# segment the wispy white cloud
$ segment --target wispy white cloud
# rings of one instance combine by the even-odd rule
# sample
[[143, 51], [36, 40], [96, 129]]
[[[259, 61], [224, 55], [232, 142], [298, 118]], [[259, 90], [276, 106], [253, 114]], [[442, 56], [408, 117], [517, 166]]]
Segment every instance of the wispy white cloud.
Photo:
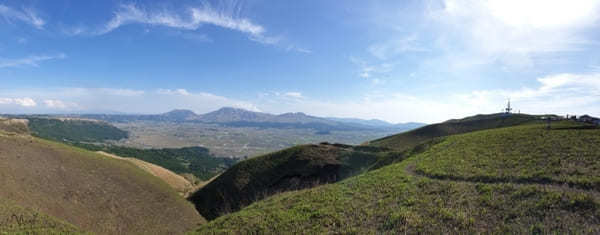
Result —
[[300, 99], [304, 98], [304, 97], [301, 92], [288, 92], [284, 93], [284, 95], [291, 98]]
[[373, 44], [374, 45], [369, 46], [368, 51], [374, 56], [382, 60], [390, 59], [390, 58], [405, 52], [422, 52], [430, 50], [420, 45], [419, 44], [418, 36], [415, 33], [406, 37], [397, 39], [393, 39], [385, 42]]
[[92, 90], [96, 92], [103, 94], [118, 96], [132, 97], [133, 96], [140, 96], [145, 94], [145, 91], [140, 90], [128, 89], [124, 89], [106, 88], [98, 88]]
[[292, 45], [289, 45], [291, 46], [286, 47], [286, 51], [294, 51], [302, 53], [309, 54], [313, 53], [313, 51], [306, 48], [296, 46]]
[[20, 21], [31, 25], [39, 29], [43, 29], [44, 24], [45, 26], [45, 21], [40, 17], [37, 14], [34, 10], [28, 8], [24, 8], [20, 10], [14, 9], [0, 3], [0, 15], [5, 21], [10, 22], [15, 21]]
[[281, 40], [277, 37], [272, 37], [265, 35], [266, 29], [261, 25], [255, 23], [248, 19], [237, 16], [233, 11], [221, 9], [216, 9], [207, 3], [199, 7], [190, 7], [186, 9], [184, 14], [179, 14], [168, 10], [150, 11], [133, 4], [126, 4], [120, 5], [118, 10], [114, 12], [114, 16], [110, 21], [106, 23], [103, 29], [96, 33], [101, 34], [108, 33], [124, 25], [136, 23], [169, 27], [185, 30], [195, 30], [204, 25], [212, 25], [237, 31], [248, 34], [250, 39], [254, 41], [266, 44], [275, 44]]
[[23, 58], [17, 59], [12, 59], [0, 58], [0, 68], [18, 67], [29, 66], [38, 67], [40, 62], [51, 60], [59, 59], [63, 59], [67, 56], [63, 53], [59, 53], [61, 54], [53, 55], [35, 55]]
[[350, 57], [350, 61], [356, 66], [358, 67], [358, 76], [362, 78], [369, 79], [378, 80], [375, 83], [381, 84], [382, 78], [386, 76], [391, 72], [392, 72], [394, 68], [394, 64], [386, 62], [380, 63], [370, 64], [365, 60], [358, 58], [354, 57]]
[[173, 95], [180, 95], [187, 96], [191, 95], [187, 90], [183, 89], [173, 89], [175, 90], [167, 89], [160, 89], [156, 91], [158, 94]]
[[70, 36], [74, 36], [83, 35], [88, 33], [88, 28], [82, 25], [74, 26], [70, 26], [60, 25], [60, 31], [65, 35]]
[[76, 103], [72, 102], [66, 102], [61, 100], [55, 99], [45, 99], [47, 100], [43, 100], [43, 102], [47, 108], [52, 109], [65, 110], [72, 109], [72, 110], [80, 108], [78, 107], [80, 106]]

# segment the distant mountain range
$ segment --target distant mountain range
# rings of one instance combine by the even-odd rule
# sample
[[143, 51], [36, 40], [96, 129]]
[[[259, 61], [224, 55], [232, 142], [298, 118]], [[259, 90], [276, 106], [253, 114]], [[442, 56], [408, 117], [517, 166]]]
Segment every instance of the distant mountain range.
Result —
[[341, 118], [329, 117], [327, 119], [339, 122], [352, 124], [356, 124], [366, 126], [378, 127], [393, 128], [404, 128], [413, 129], [421, 127], [427, 124], [424, 123], [412, 122], [403, 123], [399, 123], [395, 124], [384, 121], [383, 120], [373, 119], [368, 120], [355, 118]]
[[95, 114], [69, 115], [74, 117], [103, 120], [108, 122], [121, 123], [141, 121], [173, 122], [177, 123], [190, 122], [219, 124], [227, 126], [244, 127], [275, 128], [308, 128], [323, 131], [358, 130], [370, 130], [377, 129], [393, 131], [404, 131], [420, 127], [425, 123], [405, 123], [393, 124], [379, 120], [367, 120], [351, 118], [326, 118], [311, 116], [300, 112], [279, 114], [280, 115], [259, 112], [255, 112], [237, 108], [225, 107], [218, 110], [204, 114], [197, 114], [192, 111], [179, 109], [162, 114], [148, 115], [103, 114]]

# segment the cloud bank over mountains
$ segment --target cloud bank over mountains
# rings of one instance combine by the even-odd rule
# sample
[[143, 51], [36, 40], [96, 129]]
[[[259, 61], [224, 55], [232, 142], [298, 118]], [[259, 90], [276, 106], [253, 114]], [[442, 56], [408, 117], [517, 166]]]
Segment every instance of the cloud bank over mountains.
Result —
[[95, 113], [102, 112], [142, 114], [151, 114], [164, 112], [174, 109], [189, 109], [199, 113], [206, 113], [222, 107], [234, 107], [254, 111], [260, 111], [272, 113], [303, 112], [313, 115], [322, 116], [353, 117], [367, 119], [377, 118], [392, 122], [400, 122], [417, 121], [433, 123], [455, 118], [484, 113], [500, 112], [509, 97], [516, 111], [537, 114], [553, 113], [558, 114], [585, 114], [600, 115], [596, 107], [600, 106], [600, 73], [592, 74], [560, 74], [537, 78], [538, 83], [537, 87], [526, 87], [516, 90], [495, 89], [491, 90], [478, 90], [466, 93], [455, 93], [446, 96], [423, 98], [413, 94], [396, 93], [392, 95], [366, 94], [360, 99], [356, 100], [326, 101], [309, 97], [299, 92], [294, 91], [257, 94], [256, 98], [243, 100], [202, 92], [195, 92], [184, 89], [160, 89], [147, 91], [130, 89], [92, 88], [27, 89], [14, 91], [0, 91], [8, 97], [0, 97], [0, 110], [10, 113], [20, 112], [29, 113]]

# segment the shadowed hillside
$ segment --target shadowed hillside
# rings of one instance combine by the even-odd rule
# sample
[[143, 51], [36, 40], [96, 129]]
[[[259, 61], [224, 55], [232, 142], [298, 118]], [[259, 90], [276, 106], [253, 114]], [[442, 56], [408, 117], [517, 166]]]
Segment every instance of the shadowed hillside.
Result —
[[180, 234], [204, 221], [192, 205], [180, 196], [164, 182], [128, 162], [107, 157], [98, 154], [57, 143], [23, 135], [8, 135], [0, 131], [0, 186], [0, 198], [12, 201], [17, 205], [28, 207], [39, 212], [70, 223], [86, 231], [90, 231], [100, 234], [129, 234], [133, 233], [172, 234]]
[[343, 145], [320, 144], [299, 146], [243, 161], [238, 163], [207, 185], [191, 196], [190, 199], [203, 216], [208, 219], [213, 219], [223, 214], [234, 212], [255, 201], [259, 200], [276, 193], [305, 188], [327, 183], [332, 183], [367, 170], [378, 159], [377, 149], [368, 147], [354, 147]]
[[600, 233], [600, 200], [598, 194], [598, 163], [600, 159], [600, 129], [587, 127], [574, 122], [559, 122], [549, 131], [544, 124], [528, 124], [511, 127], [486, 130], [445, 137], [410, 156], [405, 160], [335, 183], [304, 190], [283, 193], [252, 204], [238, 212], [222, 216], [197, 230], [198, 234], [217, 233], [274, 233], [285, 231], [292, 233], [387, 234], [454, 234], [461, 233], [543, 234], [556, 233], [595, 234]]

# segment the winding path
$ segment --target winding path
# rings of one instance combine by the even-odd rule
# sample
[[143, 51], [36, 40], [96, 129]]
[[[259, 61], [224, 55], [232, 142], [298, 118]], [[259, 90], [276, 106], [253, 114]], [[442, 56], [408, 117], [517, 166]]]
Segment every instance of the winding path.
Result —
[[580, 185], [575, 184], [571, 184], [550, 179], [530, 179], [526, 178], [514, 179], [490, 178], [480, 179], [452, 176], [434, 176], [415, 170], [415, 163], [410, 163], [405, 169], [405, 173], [411, 176], [416, 177], [429, 178], [427, 179], [435, 180], [453, 182], [461, 182], [475, 184], [479, 183], [490, 184], [511, 184], [525, 186], [537, 186], [546, 189], [577, 192], [590, 193], [596, 197], [600, 197], [600, 192], [598, 189], [590, 188], [586, 188]]

